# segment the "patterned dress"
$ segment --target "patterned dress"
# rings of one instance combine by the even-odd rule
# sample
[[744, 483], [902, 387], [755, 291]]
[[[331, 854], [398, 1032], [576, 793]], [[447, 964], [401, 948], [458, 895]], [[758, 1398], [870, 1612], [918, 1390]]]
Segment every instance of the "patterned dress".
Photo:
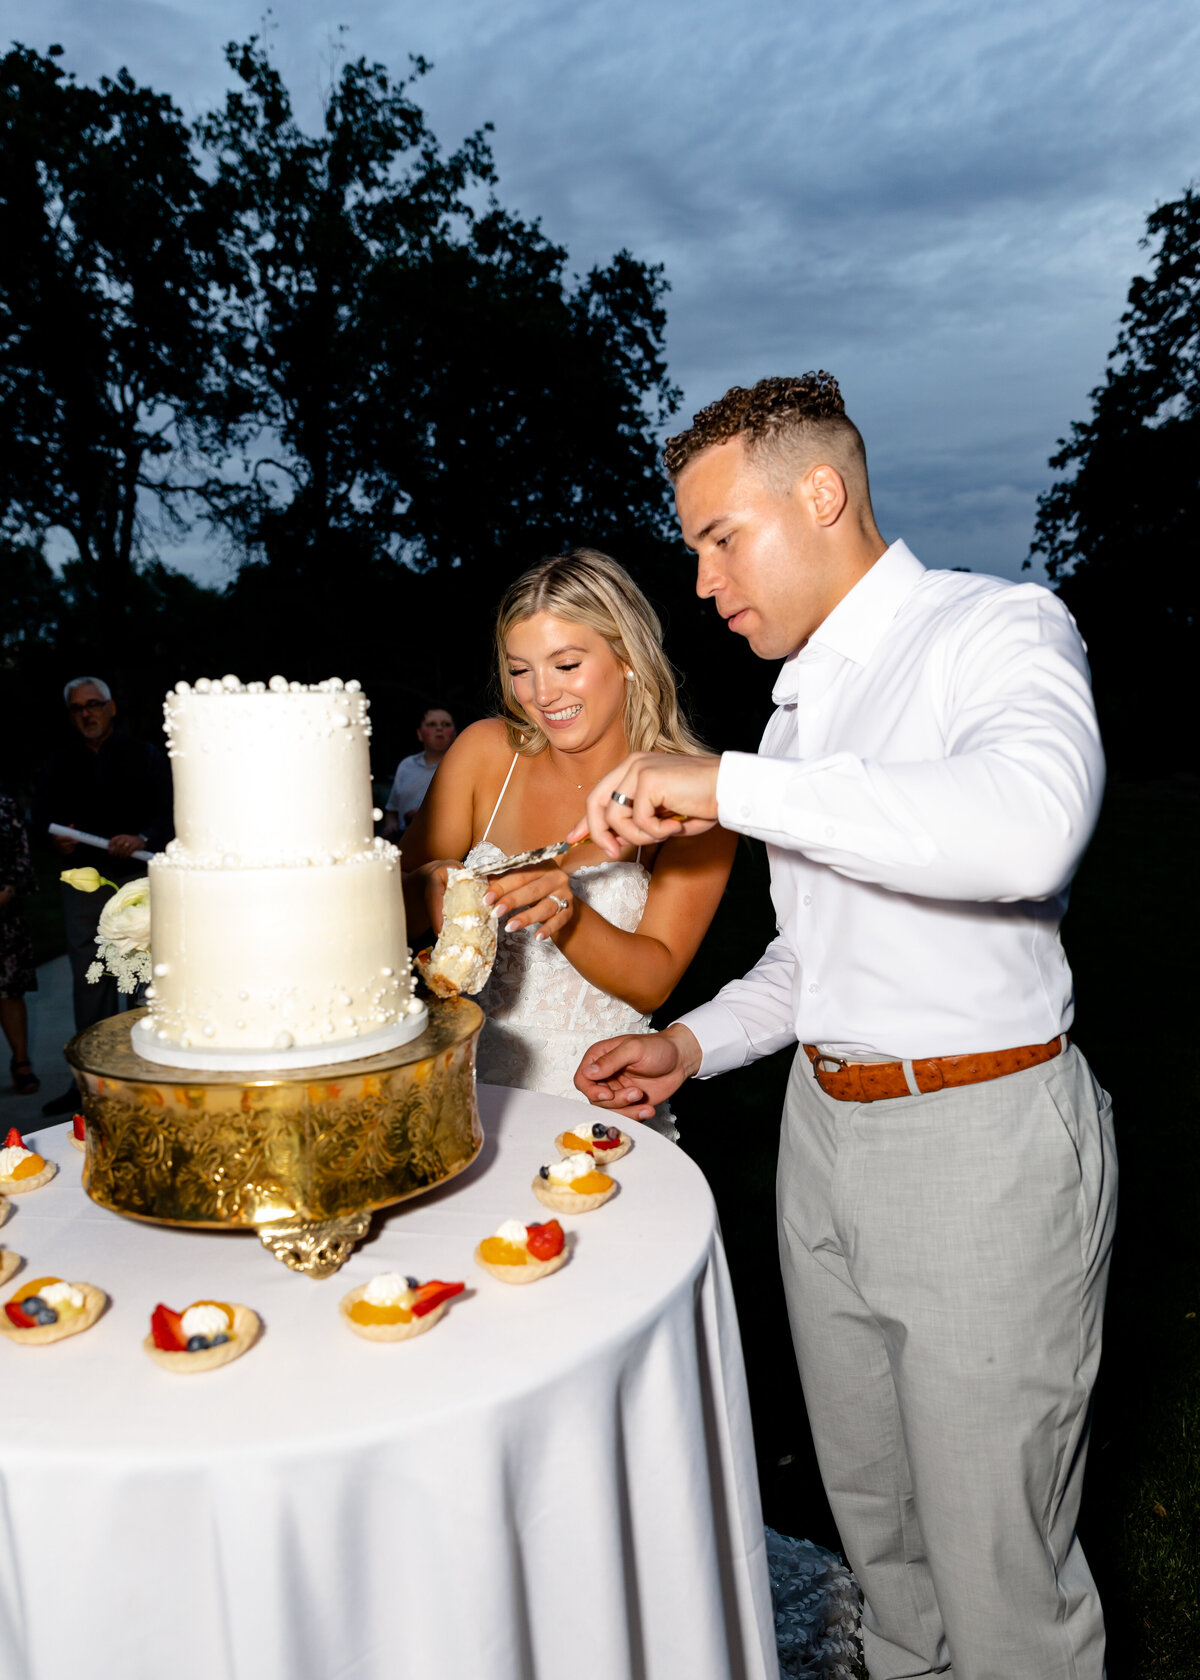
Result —
[[34, 964], [32, 943], [19, 905], [19, 896], [39, 890], [31, 862], [27, 835], [16, 800], [0, 793], [0, 888], [13, 888], [17, 896], [0, 907], [0, 999], [14, 999], [37, 989], [38, 983]]

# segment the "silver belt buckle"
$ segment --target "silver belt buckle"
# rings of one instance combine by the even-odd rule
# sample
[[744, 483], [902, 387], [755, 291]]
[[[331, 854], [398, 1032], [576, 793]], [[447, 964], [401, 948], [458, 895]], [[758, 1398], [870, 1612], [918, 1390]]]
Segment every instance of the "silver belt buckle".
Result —
[[823, 1053], [819, 1053], [814, 1064], [816, 1071], [827, 1073], [836, 1073], [843, 1072], [850, 1064], [848, 1059]]

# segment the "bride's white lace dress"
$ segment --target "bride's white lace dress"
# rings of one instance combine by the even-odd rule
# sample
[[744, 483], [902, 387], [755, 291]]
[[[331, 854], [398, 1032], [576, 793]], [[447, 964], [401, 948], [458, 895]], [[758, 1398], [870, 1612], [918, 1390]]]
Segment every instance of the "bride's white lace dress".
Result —
[[[501, 926], [493, 974], [479, 998], [487, 1017], [479, 1042], [477, 1072], [482, 1082], [531, 1090], [584, 1102], [572, 1080], [586, 1050], [599, 1039], [649, 1031], [650, 1017], [587, 982], [550, 940], [538, 940], [536, 926], [506, 934]], [[634, 931], [642, 920], [650, 885], [650, 872], [637, 860], [584, 866], [571, 873], [573, 895], [622, 931]], [[487, 838], [510, 780], [515, 759], [482, 838], [463, 861], [474, 869], [500, 859], [505, 854]], [[668, 1105], [663, 1104], [648, 1124], [673, 1140], [679, 1138]]]

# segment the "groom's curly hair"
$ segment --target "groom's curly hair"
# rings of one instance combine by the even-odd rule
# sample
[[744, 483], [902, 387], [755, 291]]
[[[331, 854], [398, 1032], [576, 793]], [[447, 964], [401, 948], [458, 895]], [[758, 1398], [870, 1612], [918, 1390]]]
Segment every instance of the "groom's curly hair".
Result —
[[841, 470], [860, 465], [865, 484], [865, 450], [857, 428], [847, 415], [837, 379], [826, 370], [816, 370], [797, 376], [768, 377], [747, 388], [736, 386], [697, 413], [688, 429], [667, 439], [663, 462], [673, 483], [694, 457], [711, 447], [742, 435], [753, 455], [764, 457], [772, 468], [793, 472], [802, 456], [811, 463], [815, 453], [828, 452]]

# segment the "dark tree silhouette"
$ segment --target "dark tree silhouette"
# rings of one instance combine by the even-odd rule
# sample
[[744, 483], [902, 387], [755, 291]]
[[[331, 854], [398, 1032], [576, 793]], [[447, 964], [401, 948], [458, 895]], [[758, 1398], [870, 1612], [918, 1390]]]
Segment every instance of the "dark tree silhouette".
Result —
[[207, 326], [209, 269], [203, 258], [204, 190], [180, 115], [168, 99], [136, 85], [125, 71], [93, 88], [79, 86], [57, 65], [58, 47], [45, 56], [17, 45], [0, 62], [0, 443], [0, 525], [17, 539], [59, 528], [69, 536], [77, 557], [76, 585], [118, 660], [138, 562], [149, 552], [145, 515], [180, 482], [187, 416], [202, 390], [210, 358]]
[[1043, 554], [1049, 574], [1077, 617], [1089, 645], [1110, 759], [1128, 776], [1197, 768], [1192, 672], [1197, 661], [1197, 529], [1200, 522], [1200, 194], [1189, 188], [1182, 197], [1151, 214], [1142, 246], [1157, 248], [1150, 275], [1134, 278], [1104, 384], [1092, 392], [1092, 418], [1074, 425], [1049, 464], [1063, 475], [1040, 500], [1032, 552]]

